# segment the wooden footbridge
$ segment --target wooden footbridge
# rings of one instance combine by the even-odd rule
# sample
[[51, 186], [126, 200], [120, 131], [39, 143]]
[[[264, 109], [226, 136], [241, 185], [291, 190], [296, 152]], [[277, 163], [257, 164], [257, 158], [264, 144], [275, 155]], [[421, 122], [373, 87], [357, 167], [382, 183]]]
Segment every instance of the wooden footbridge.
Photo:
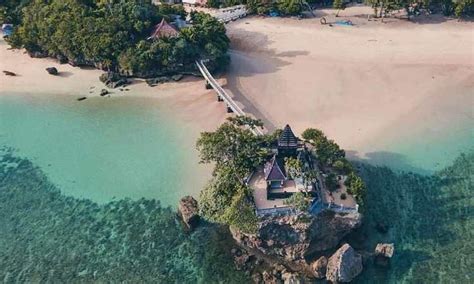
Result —
[[[206, 87], [212, 87], [216, 92], [218, 101], [223, 102], [227, 105], [227, 111], [232, 112], [238, 115], [244, 116], [247, 115], [233, 99], [232, 97], [228, 95], [225, 91], [218, 83], [215, 79], [210, 73], [207, 68], [204, 64], [202, 60], [200, 61], [196, 61], [196, 64], [201, 73], [206, 80]], [[250, 130], [256, 135], [263, 135], [264, 133], [261, 128], [251, 128]]]

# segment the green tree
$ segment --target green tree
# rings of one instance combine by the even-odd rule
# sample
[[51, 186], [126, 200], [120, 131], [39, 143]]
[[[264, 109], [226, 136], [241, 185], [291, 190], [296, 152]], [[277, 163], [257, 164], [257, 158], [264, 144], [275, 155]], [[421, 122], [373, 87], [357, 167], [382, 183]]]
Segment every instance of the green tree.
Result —
[[256, 216], [254, 203], [251, 200], [251, 196], [250, 189], [245, 187], [241, 187], [233, 198], [231, 204], [225, 211], [223, 218], [227, 224], [236, 228], [245, 233], [251, 234], [255, 234], [257, 232], [258, 220], [257, 216]]
[[284, 204], [286, 204], [300, 211], [304, 212], [308, 211], [310, 203], [310, 201], [303, 192], [297, 192], [292, 195], [288, 198], [284, 200]]
[[340, 174], [346, 175], [352, 172], [353, 170], [352, 166], [349, 161], [344, 158], [342, 158], [333, 162], [332, 166], [335, 171]]
[[303, 173], [303, 166], [300, 160], [296, 158], [292, 157], [289, 157], [285, 158], [285, 168], [289, 176], [294, 179], [297, 178], [302, 177]]
[[281, 14], [286, 15], [296, 15], [300, 14], [302, 10], [301, 1], [299, 0], [278, 0], [276, 5], [277, 9]]
[[333, 8], [336, 9], [337, 9], [336, 16], [337, 18], [340, 11], [345, 9], [346, 6], [344, 0], [334, 0], [333, 4]]
[[[203, 132], [197, 142], [197, 149], [199, 150], [202, 163], [208, 163], [212, 162], [216, 163], [216, 169], [224, 166], [233, 168], [239, 179], [242, 180], [259, 165], [262, 163], [268, 152], [261, 148], [262, 138], [255, 135], [244, 125], [241, 125], [242, 120], [230, 119], [224, 123], [214, 132]], [[248, 120], [248, 125], [259, 122]]]
[[336, 175], [333, 173], [331, 173], [327, 175], [325, 179], [325, 183], [328, 190], [332, 192], [337, 190], [339, 187], [339, 186]]
[[455, 3], [454, 6], [455, 6], [454, 13], [456, 17], [469, 16], [473, 16], [474, 14], [474, 0], [460, 0], [453, 2]]
[[366, 194], [366, 188], [365, 184], [361, 178], [354, 173], [351, 173], [348, 177], [345, 182], [345, 184], [347, 187], [347, 192], [352, 195], [353, 195], [359, 206], [364, 206], [364, 201]]

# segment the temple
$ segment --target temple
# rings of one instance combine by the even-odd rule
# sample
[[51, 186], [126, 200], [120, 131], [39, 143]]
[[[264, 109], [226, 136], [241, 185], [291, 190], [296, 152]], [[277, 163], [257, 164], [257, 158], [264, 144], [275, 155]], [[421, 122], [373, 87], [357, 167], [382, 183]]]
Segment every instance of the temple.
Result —
[[152, 33], [148, 39], [158, 39], [166, 37], [175, 37], [179, 35], [179, 34], [178, 30], [171, 25], [164, 20], [166, 19], [162, 19], [162, 21], [154, 27]]
[[[303, 192], [307, 193], [311, 196], [316, 196], [313, 183], [307, 177], [307, 173], [313, 169], [313, 161], [308, 153], [304, 143], [297, 138], [289, 125], [286, 125], [276, 141], [274, 143], [271, 154], [265, 164], [254, 173], [250, 180], [250, 185], [254, 191], [254, 196], [257, 208], [263, 212], [270, 210], [285, 210], [289, 209], [283, 200], [298, 192]], [[286, 162], [291, 159], [296, 160], [299, 165], [301, 165], [300, 173], [292, 175], [287, 167]]]

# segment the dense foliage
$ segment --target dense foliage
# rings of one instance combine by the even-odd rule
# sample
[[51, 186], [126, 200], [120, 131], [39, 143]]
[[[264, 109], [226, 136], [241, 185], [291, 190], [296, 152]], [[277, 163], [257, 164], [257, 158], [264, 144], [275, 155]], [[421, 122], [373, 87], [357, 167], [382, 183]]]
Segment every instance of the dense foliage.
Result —
[[331, 192], [335, 190], [339, 187], [335, 173], [345, 175], [349, 176], [344, 184], [347, 186], [348, 193], [352, 194], [359, 205], [363, 210], [365, 194], [365, 185], [360, 177], [356, 173], [350, 162], [345, 157], [345, 151], [341, 149], [334, 141], [327, 138], [321, 130], [312, 128], [308, 128], [302, 133], [302, 137], [308, 142], [312, 144], [315, 148], [317, 159], [321, 162], [323, 167], [331, 170], [325, 180], [325, 184]]
[[203, 132], [197, 142], [197, 148], [200, 152], [201, 162], [206, 163], [215, 163], [212, 181], [200, 192], [200, 209], [203, 216], [210, 220], [231, 225], [247, 233], [254, 233], [257, 228], [257, 220], [251, 191], [244, 181], [255, 168], [262, 163], [267, 155], [265, 136], [257, 136], [252, 133], [249, 128], [262, 126], [261, 122], [247, 117], [239, 117], [230, 118], [214, 132]]
[[309, 208], [310, 203], [310, 199], [307, 198], [305, 193], [301, 192], [297, 192], [285, 200], [284, 203], [291, 206], [296, 209], [302, 212], [307, 212]]
[[303, 9], [301, 1], [293, 0], [280, 0], [276, 1], [256, 0], [249, 0], [248, 3], [249, 10], [255, 13], [260, 14], [267, 14], [271, 12], [275, 12], [278, 14], [286, 16], [299, 15]]
[[62, 57], [77, 65], [93, 65], [99, 68], [118, 71], [130, 75], [143, 77], [194, 70], [194, 60], [201, 58], [208, 59], [210, 69], [220, 66], [225, 66], [228, 62], [227, 52], [229, 45], [224, 26], [213, 17], [203, 13], [192, 13], [193, 25], [182, 29], [177, 37], [167, 37], [151, 40], [147, 40], [154, 26], [163, 18], [170, 20], [170, 14], [186, 15], [182, 6], [152, 5], [151, 0], [109, 1], [83, 0], [53, 0], [49, 1], [33, 0], [22, 10], [21, 21], [8, 41], [15, 47], [24, 47], [31, 52], [38, 52], [53, 57]]
[[441, 12], [447, 16], [453, 15], [459, 18], [465, 16], [474, 16], [474, 0], [366, 0], [366, 3], [374, 9], [375, 16], [382, 17], [395, 10], [405, 9], [407, 12], [409, 17], [419, 14], [421, 9], [425, 9], [431, 12]]

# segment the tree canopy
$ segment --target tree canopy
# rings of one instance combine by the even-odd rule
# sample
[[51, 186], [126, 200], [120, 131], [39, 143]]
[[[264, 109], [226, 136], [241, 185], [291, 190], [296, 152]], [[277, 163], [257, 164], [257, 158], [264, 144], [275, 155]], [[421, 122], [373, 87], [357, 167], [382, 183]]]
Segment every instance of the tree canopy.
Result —
[[[19, 24], [15, 29], [9, 40], [11, 45], [18, 48], [23, 47], [32, 52], [39, 52], [52, 57], [64, 57], [76, 65], [91, 65], [104, 69], [119, 71], [127, 75], [142, 77], [183, 72], [195, 69], [194, 62], [198, 59], [208, 59], [208, 68], [212, 70], [229, 62], [227, 51], [229, 47], [229, 40], [226, 35], [224, 25], [208, 14], [200, 13], [191, 14], [193, 25], [182, 29], [177, 37], [167, 37], [151, 40], [147, 40], [153, 28], [163, 18], [170, 20], [170, 14], [186, 15], [182, 6], [164, 5], [154, 6], [150, 0], [110, 1], [84, 0], [54, 0], [49, 1], [33, 0], [23, 6], [18, 20]], [[19, 9], [8, 8], [11, 13]]]
[[267, 145], [265, 136], [256, 136], [250, 129], [254, 127], [262, 127], [261, 121], [252, 119], [248, 117], [237, 116], [229, 119], [213, 132], [203, 132], [196, 145], [200, 153], [201, 163], [215, 163], [213, 177], [207, 186], [200, 193], [200, 209], [203, 216], [210, 220], [234, 226], [246, 233], [252, 233], [256, 231], [257, 222], [251, 189], [245, 184], [245, 180], [257, 166], [263, 162], [268, 153]]

